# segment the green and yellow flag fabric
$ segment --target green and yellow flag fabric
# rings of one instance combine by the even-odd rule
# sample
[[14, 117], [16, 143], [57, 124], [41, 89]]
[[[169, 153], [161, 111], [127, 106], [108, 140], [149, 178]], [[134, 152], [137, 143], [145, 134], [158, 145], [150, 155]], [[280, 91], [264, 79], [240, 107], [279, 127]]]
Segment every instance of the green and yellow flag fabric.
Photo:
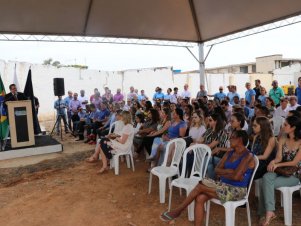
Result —
[[1, 140], [4, 139], [7, 133], [9, 123], [8, 122], [7, 114], [7, 110], [4, 105], [5, 90], [1, 76], [0, 74], [0, 110], [2, 111], [0, 117], [1, 117], [0, 126], [0, 138]]

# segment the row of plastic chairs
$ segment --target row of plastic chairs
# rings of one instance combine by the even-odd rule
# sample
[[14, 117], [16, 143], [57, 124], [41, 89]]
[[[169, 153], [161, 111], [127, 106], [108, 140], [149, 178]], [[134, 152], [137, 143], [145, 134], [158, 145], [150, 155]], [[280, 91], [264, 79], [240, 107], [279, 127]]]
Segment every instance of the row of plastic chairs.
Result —
[[[166, 181], [168, 178], [170, 191], [169, 198], [169, 211], [171, 206], [172, 192], [172, 187], [177, 187], [185, 189], [188, 196], [191, 191], [205, 176], [208, 163], [211, 155], [211, 151], [209, 147], [201, 144], [193, 145], [185, 150], [186, 144], [184, 140], [180, 138], [170, 141], [167, 145], [163, 164], [161, 166], [155, 167], [150, 171], [149, 186], [149, 194], [151, 193], [152, 181], [152, 175], [158, 176], [159, 180], [159, 188], [160, 204], [165, 202]], [[206, 225], [209, 225], [210, 203], [212, 202], [216, 204], [221, 205], [225, 208], [226, 220], [226, 226], [231, 226], [235, 225], [235, 211], [238, 206], [246, 205], [247, 209], [248, 225], [251, 226], [251, 219], [248, 198], [253, 179], [259, 164], [257, 157], [254, 157], [255, 163], [255, 168], [249, 185], [247, 194], [244, 199], [237, 201], [229, 201], [223, 204], [217, 199], [212, 199], [207, 202], [206, 207], [207, 212], [206, 217]], [[193, 153], [194, 159], [190, 175], [186, 175], [186, 162], [188, 153]], [[194, 219], [194, 202], [188, 206], [188, 219], [193, 222]], [[172, 158], [171, 165], [167, 166], [168, 157], [171, 151], [175, 151]], [[179, 165], [183, 155], [183, 165], [181, 175], [179, 172]], [[171, 182], [171, 178], [175, 176], [179, 177]]]

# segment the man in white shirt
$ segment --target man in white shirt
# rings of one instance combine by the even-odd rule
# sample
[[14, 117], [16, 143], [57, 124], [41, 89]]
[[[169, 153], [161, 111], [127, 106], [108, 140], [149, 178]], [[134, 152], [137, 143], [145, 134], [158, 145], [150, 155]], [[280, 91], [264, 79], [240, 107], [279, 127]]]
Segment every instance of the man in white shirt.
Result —
[[86, 104], [88, 104], [89, 99], [86, 95], [85, 97], [85, 92], [84, 90], [80, 90], [80, 96], [78, 96], [78, 100], [80, 101], [82, 109], [86, 110], [84, 109], [86, 109]]
[[191, 96], [191, 94], [189, 90], [188, 89], [188, 84], [185, 84], [184, 86], [184, 90], [181, 95], [181, 96], [183, 99], [187, 99], [190, 100]]
[[138, 98], [138, 96], [136, 92], [135, 91], [134, 87], [132, 85], [130, 88], [130, 93], [127, 94], [127, 100], [132, 100], [130, 101], [134, 100], [137, 100]]
[[278, 107], [277, 108], [274, 113], [273, 117], [281, 117], [286, 118], [288, 114], [289, 110], [288, 103], [288, 98], [286, 97], [284, 97], [280, 99], [280, 106]]
[[174, 87], [173, 91], [174, 89], [174, 93], [171, 95], [170, 100], [171, 103], [178, 104], [178, 88], [176, 87]]
[[297, 97], [295, 96], [290, 96], [289, 99], [290, 106], [289, 107], [289, 111], [294, 110], [296, 110], [297, 107], [300, 106], [298, 103]]

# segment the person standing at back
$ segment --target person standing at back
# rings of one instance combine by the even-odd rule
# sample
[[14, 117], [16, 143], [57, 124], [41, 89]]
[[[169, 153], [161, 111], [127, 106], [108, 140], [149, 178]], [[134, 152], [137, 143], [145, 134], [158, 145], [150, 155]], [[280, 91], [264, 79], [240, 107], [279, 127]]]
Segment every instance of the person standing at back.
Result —
[[283, 90], [279, 87], [278, 86], [278, 81], [276, 80], [275, 79], [272, 83], [273, 88], [269, 91], [269, 96], [273, 99], [274, 103], [277, 107], [280, 105], [280, 99], [285, 96], [284, 95], [284, 94]]
[[298, 105], [301, 105], [301, 77], [299, 77], [298, 80], [298, 85], [296, 89], [295, 90], [295, 96], [297, 97], [298, 101]]
[[200, 91], [198, 91], [196, 98], [196, 99], [200, 99], [204, 97], [205, 96], [207, 96], [207, 90], [206, 92], [205, 87], [202, 83], [200, 86]]
[[80, 90], [80, 96], [78, 96], [78, 100], [80, 101], [82, 109], [86, 109], [86, 104], [88, 104], [89, 99], [86, 95], [85, 97], [85, 90]]
[[245, 99], [248, 107], [252, 108], [253, 107], [254, 107], [256, 93], [252, 88], [251, 90], [251, 85], [248, 81], [245, 85], [245, 86], [247, 90], [245, 93]]
[[255, 87], [252, 89], [255, 91], [256, 95], [255, 94], [255, 99], [256, 101], [261, 94], [261, 90], [262, 86], [261, 85], [261, 81], [258, 79], [256, 79], [255, 82]]

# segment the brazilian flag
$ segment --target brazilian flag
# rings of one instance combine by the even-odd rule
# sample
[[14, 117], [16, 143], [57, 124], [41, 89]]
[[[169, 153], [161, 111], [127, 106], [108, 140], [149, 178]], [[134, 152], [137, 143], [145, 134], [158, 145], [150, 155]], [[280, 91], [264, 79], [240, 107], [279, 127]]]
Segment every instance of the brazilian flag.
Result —
[[4, 99], [6, 92], [5, 94], [5, 89], [2, 81], [1, 74], [0, 77], [0, 110], [2, 110], [1, 114], [0, 131], [0, 138], [1, 140], [4, 139], [7, 133], [8, 127], [9, 123], [8, 125], [7, 111], [5, 107], [4, 106]]

